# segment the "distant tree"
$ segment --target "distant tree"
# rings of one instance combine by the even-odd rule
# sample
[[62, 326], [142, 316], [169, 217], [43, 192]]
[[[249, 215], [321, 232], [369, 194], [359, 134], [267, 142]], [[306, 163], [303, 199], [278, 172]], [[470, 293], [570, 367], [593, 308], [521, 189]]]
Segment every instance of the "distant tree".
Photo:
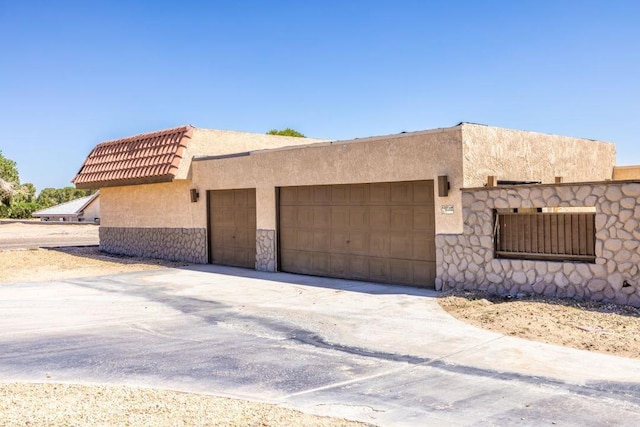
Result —
[[36, 203], [39, 209], [44, 209], [59, 204], [63, 203], [93, 194], [96, 190], [83, 190], [68, 186], [63, 188], [46, 188], [41, 191], [36, 200]]
[[19, 176], [15, 161], [9, 159], [3, 156], [0, 150], [0, 205], [4, 205], [6, 207], [10, 206], [12, 198], [18, 193], [19, 187]]
[[266, 133], [269, 135], [276, 135], [283, 136], [298, 137], [305, 138], [307, 137], [303, 134], [293, 129], [289, 128], [286, 128], [281, 130], [273, 129], [270, 130]]
[[7, 158], [2, 155], [2, 151], [0, 149], [0, 178], [6, 182], [15, 184], [19, 184], [19, 174], [17, 168], [16, 162]]

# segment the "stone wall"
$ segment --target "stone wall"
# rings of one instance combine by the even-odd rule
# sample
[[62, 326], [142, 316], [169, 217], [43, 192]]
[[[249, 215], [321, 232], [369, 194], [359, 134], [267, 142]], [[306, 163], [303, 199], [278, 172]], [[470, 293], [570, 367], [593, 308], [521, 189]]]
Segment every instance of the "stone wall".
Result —
[[207, 263], [207, 235], [206, 228], [141, 228], [107, 227], [101, 226], [99, 230], [100, 244], [100, 250], [108, 253], [146, 257], [194, 263]]
[[[460, 235], [436, 235], [437, 259], [437, 270], [436, 289], [478, 289], [500, 294], [536, 294], [611, 302], [640, 306], [640, 276], [638, 267], [640, 260], [640, 182], [605, 182], [601, 183], [565, 184], [488, 188], [463, 190], [462, 198], [464, 230]], [[593, 206], [596, 210], [595, 226], [596, 236], [595, 248], [596, 263], [535, 261], [512, 259], [498, 259], [494, 257], [494, 239], [493, 235], [494, 209], [510, 208], [561, 207], [574, 207]]]
[[256, 270], [261, 271], [276, 272], [276, 257], [275, 238], [276, 234], [275, 230], [262, 230], [258, 229], [256, 235]]

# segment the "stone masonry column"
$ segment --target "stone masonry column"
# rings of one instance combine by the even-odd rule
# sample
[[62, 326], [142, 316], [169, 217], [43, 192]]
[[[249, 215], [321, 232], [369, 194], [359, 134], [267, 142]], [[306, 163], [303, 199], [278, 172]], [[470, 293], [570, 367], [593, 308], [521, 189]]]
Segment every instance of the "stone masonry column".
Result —
[[276, 272], [276, 191], [275, 187], [256, 187], [256, 223], [257, 227], [256, 234], [256, 260], [255, 267], [257, 271]]

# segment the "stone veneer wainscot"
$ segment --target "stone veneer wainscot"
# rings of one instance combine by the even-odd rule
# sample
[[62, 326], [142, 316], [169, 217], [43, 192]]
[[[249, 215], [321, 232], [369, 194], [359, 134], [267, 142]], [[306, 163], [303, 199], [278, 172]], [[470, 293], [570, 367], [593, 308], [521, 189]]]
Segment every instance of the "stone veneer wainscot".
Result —
[[205, 228], [151, 228], [129, 227], [107, 227], [101, 226], [99, 230], [100, 242], [100, 250], [109, 253], [133, 256], [146, 257], [193, 263], [207, 263], [207, 232]]
[[[437, 235], [436, 240], [437, 272], [436, 289], [444, 290], [459, 289], [478, 289], [500, 294], [536, 294], [611, 302], [640, 306], [640, 182], [604, 182], [598, 183], [545, 185], [483, 189], [464, 189], [462, 198], [464, 229], [463, 234]], [[563, 207], [594, 206], [596, 210], [595, 226], [596, 236], [595, 248], [596, 258], [595, 263], [538, 261], [494, 258], [494, 238], [493, 233], [494, 209], [511, 208]]]

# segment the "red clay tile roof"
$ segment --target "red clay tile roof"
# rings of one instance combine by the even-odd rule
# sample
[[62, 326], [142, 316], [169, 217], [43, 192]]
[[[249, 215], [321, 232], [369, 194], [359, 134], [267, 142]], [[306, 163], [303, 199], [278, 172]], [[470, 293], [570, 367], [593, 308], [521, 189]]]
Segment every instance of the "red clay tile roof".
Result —
[[184, 151], [193, 132], [193, 126], [184, 126], [176, 128], [100, 143], [90, 153], [76, 176], [72, 181], [78, 188], [92, 188], [149, 183], [168, 182], [174, 178]]

